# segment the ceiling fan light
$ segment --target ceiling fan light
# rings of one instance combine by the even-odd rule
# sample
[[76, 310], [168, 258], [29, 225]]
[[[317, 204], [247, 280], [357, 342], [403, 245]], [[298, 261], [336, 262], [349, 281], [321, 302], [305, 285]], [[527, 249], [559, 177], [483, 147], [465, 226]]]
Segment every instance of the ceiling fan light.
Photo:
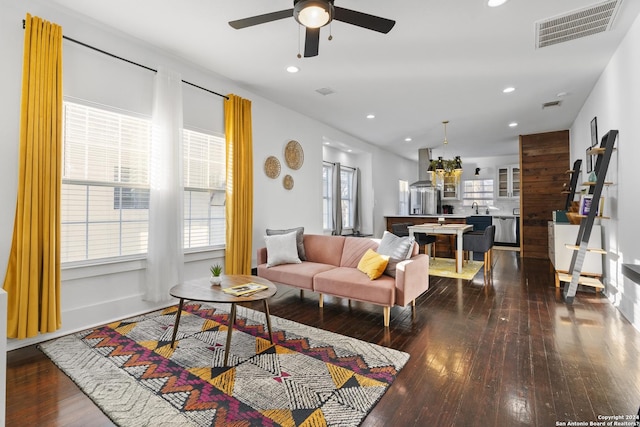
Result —
[[294, 7], [294, 16], [297, 22], [308, 28], [319, 28], [327, 24], [331, 20], [332, 16], [331, 4], [327, 1], [311, 0], [299, 0]]

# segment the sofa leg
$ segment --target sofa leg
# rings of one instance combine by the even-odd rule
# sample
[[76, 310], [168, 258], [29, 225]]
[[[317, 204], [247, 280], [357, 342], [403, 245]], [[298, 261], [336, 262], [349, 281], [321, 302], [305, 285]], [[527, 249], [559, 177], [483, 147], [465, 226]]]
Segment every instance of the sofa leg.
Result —
[[415, 299], [411, 301], [411, 304], [414, 309], [416, 305], [416, 303]]
[[384, 306], [383, 309], [383, 317], [384, 327], [389, 327], [390, 319], [390, 307], [388, 306]]
[[323, 295], [321, 292], [319, 295], [319, 307], [322, 308], [323, 306]]
[[300, 297], [301, 299], [304, 298], [304, 292], [301, 288], [300, 290]]

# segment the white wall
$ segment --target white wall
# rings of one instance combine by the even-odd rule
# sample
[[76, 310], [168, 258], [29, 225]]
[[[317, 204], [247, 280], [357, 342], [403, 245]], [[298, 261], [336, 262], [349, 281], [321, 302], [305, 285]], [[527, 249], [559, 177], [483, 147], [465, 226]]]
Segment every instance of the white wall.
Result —
[[[590, 123], [593, 117], [597, 117], [599, 141], [608, 130], [615, 129], [620, 131], [616, 145], [617, 151], [613, 153], [606, 180], [614, 182], [612, 186], [605, 188], [602, 194], [606, 196], [605, 215], [612, 219], [602, 221], [604, 247], [607, 251], [605, 262], [606, 293], [611, 300], [635, 327], [640, 331], [640, 284], [634, 283], [621, 274], [621, 263], [640, 264], [640, 227], [638, 223], [638, 213], [640, 213], [640, 199], [638, 194], [640, 147], [640, 57], [640, 19], [638, 17], [593, 89], [571, 128], [571, 151], [572, 163], [580, 157], [585, 163], [585, 150], [590, 144]], [[583, 172], [582, 180], [586, 179]]]
[[[255, 250], [263, 244], [264, 228], [304, 226], [309, 233], [322, 233], [322, 142], [326, 139], [342, 141], [373, 159], [366, 178], [372, 184], [366, 191], [369, 206], [373, 206], [373, 187], [379, 197], [368, 220], [370, 229], [383, 226], [383, 213], [395, 213], [398, 177], [410, 180], [416, 176], [416, 164], [396, 156], [249, 92], [226, 78], [201, 69], [133, 39], [39, 0], [11, 1], [0, 2], [0, 51], [4, 57], [0, 72], [0, 168], [3, 172], [0, 190], [4, 202], [0, 206], [0, 271], [5, 272], [11, 244], [17, 188], [19, 117], [24, 29], [21, 24], [27, 12], [62, 26], [64, 34], [117, 55], [156, 69], [162, 66], [181, 72], [183, 79], [223, 94], [234, 93], [252, 101], [254, 158], [254, 196], [253, 257], [255, 266]], [[62, 329], [55, 333], [21, 341], [9, 340], [8, 348], [12, 349], [137, 313], [147, 311], [164, 304], [151, 304], [141, 301], [141, 284], [144, 279], [144, 259], [104, 266], [62, 270]], [[65, 41], [63, 45], [64, 56], [65, 94], [143, 113], [150, 111], [152, 73]], [[223, 132], [222, 98], [185, 86], [185, 124], [218, 132]], [[185, 279], [203, 276], [208, 273], [208, 266], [225, 255], [222, 250], [199, 254], [186, 254]], [[285, 165], [283, 153], [285, 144], [292, 139], [299, 141], [304, 151], [304, 165], [298, 170], [292, 171]], [[263, 170], [264, 160], [270, 155], [278, 156], [282, 164], [281, 176], [274, 180], [267, 177]], [[294, 178], [294, 187], [289, 192], [282, 187], [282, 178], [287, 172]]]
[[417, 181], [418, 177], [418, 163], [403, 158], [396, 162], [386, 151], [379, 149], [372, 149], [373, 174], [373, 186], [375, 190], [374, 199], [374, 216], [373, 232], [374, 236], [381, 237], [386, 229], [386, 221], [384, 217], [390, 215], [397, 215], [399, 208], [398, 192], [400, 179], [411, 183]]

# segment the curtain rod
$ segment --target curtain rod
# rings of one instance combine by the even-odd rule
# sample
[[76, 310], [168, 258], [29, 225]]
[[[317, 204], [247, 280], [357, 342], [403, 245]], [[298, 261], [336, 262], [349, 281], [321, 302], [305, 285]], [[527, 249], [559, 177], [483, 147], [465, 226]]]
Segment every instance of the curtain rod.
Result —
[[[355, 171], [357, 168], [345, 165], [341, 163], [341, 168], [343, 168], [350, 169]], [[333, 162], [325, 161], [323, 159], [323, 163], [326, 164], [335, 166], [337, 162]]]
[[[128, 63], [153, 72], [157, 72], [157, 70], [116, 55], [101, 49], [77, 40], [63, 35], [63, 39], [67, 40], [85, 47], [96, 51], [111, 57]], [[187, 81], [183, 80], [181, 81], [186, 84], [202, 90], [215, 95], [222, 97], [228, 100], [229, 97]], [[27, 28], [26, 27], [26, 21], [22, 19], [23, 29]]]

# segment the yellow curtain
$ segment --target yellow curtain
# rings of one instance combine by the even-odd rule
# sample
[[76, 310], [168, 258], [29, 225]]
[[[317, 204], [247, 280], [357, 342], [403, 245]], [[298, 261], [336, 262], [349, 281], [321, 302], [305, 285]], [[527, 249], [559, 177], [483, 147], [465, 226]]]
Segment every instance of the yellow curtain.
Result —
[[20, 132], [18, 192], [12, 245], [3, 287], [8, 294], [8, 314], [7, 337], [21, 339], [56, 330], [61, 327], [60, 304], [60, 211], [61, 174], [62, 72], [62, 27], [27, 14], [25, 30]]
[[252, 136], [251, 101], [231, 94], [224, 101], [226, 148], [226, 239], [225, 270], [226, 274], [250, 274], [251, 270], [252, 248], [253, 207], [253, 169]]

